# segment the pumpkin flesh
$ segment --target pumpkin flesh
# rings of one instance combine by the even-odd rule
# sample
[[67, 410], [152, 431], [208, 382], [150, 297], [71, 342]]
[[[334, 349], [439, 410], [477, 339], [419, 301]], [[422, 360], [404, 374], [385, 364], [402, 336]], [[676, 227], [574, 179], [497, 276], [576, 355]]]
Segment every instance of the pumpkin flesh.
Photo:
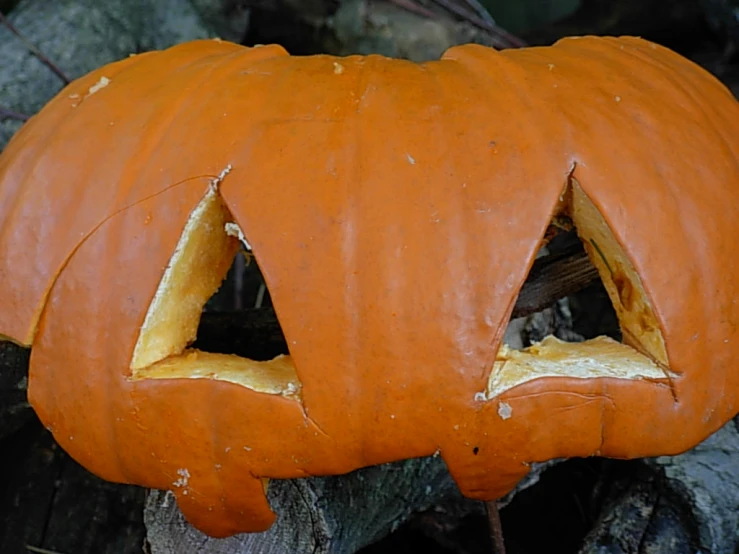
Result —
[[235, 224], [217, 189], [221, 178], [215, 178], [206, 194], [190, 215], [149, 308], [134, 349], [131, 365], [131, 379], [161, 379], [200, 378], [217, 379], [243, 386], [258, 392], [291, 396], [299, 395], [300, 384], [290, 356], [279, 356], [272, 361], [259, 362], [233, 355], [209, 353], [187, 348], [196, 338], [201, 313], [206, 302], [217, 290], [225, 276], [240, 242], [227, 232]]
[[646, 379], [668, 383], [671, 377], [662, 333], [638, 274], [601, 215], [574, 178], [569, 178], [552, 219], [553, 223], [563, 217], [572, 221], [591, 261], [595, 266], [614, 307], [626, 344], [621, 344], [606, 337], [599, 337], [580, 343], [568, 344], [551, 336], [522, 350], [513, 349], [504, 343], [499, 350], [486, 387], [480, 398], [491, 399], [516, 386], [532, 380], [547, 377], [572, 377], [586, 379], [609, 377], [621, 379]]

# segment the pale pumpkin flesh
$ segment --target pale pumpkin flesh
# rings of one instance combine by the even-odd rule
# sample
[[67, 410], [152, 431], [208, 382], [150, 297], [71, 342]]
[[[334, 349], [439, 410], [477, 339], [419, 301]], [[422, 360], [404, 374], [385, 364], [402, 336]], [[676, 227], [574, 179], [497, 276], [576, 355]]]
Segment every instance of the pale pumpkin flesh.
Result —
[[613, 235], [603, 217], [574, 178], [570, 178], [552, 219], [566, 218], [572, 221], [591, 261], [596, 267], [618, 317], [623, 337], [624, 343], [602, 336], [580, 343], [567, 343], [551, 335], [525, 349], [514, 349], [503, 343], [497, 354], [485, 391], [477, 397], [486, 400], [494, 398], [516, 386], [540, 378], [547, 377], [643, 379], [668, 382], [671, 378], [664, 341], [658, 322], [637, 272]]
[[291, 357], [282, 355], [268, 361], [256, 361], [234, 355], [205, 352], [187, 348], [196, 338], [199, 321], [204, 305], [220, 286], [229, 268], [241, 241], [248, 244], [218, 192], [219, 179], [215, 179], [202, 200], [191, 213], [174, 253], [158, 287], [140, 332], [131, 363], [132, 379], [208, 378], [231, 382], [258, 392], [299, 397], [300, 385]]

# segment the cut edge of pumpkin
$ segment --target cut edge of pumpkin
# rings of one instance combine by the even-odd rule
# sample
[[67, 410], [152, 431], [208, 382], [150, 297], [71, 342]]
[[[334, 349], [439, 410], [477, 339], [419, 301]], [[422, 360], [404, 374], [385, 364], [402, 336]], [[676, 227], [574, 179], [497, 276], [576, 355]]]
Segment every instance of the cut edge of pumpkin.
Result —
[[243, 233], [217, 190], [223, 175], [212, 182], [203, 198], [191, 213], [148, 309], [134, 349], [130, 366], [131, 380], [156, 379], [213, 379], [240, 385], [257, 392], [299, 398], [301, 386], [292, 358], [288, 355], [281, 355], [266, 361], [257, 361], [231, 354], [210, 353], [187, 347], [195, 341], [203, 309], [206, 303], [220, 287], [242, 242], [247, 249], [251, 249]]
[[590, 260], [596, 268], [618, 318], [623, 342], [619, 342], [609, 337], [601, 336], [582, 342], [567, 342], [550, 335], [526, 348], [517, 349], [503, 343], [498, 351], [490, 373], [485, 391], [476, 395], [477, 400], [490, 400], [519, 385], [542, 378], [555, 377], [590, 379], [607, 377], [630, 380], [648, 380], [670, 384], [675, 375], [670, 369], [664, 340], [659, 323], [640, 277], [601, 213], [583, 190], [575, 178], [570, 176], [552, 216], [555, 226], [568, 219], [576, 230]]

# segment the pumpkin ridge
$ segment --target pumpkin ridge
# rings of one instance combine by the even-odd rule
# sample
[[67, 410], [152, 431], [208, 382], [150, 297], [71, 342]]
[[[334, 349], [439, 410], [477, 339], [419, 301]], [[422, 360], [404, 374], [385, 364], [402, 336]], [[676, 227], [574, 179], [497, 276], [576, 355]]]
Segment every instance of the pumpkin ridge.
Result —
[[[44, 289], [38, 300], [35, 310], [35, 315], [30, 318], [29, 326], [25, 331], [23, 338], [16, 338], [0, 332], [0, 339], [7, 340], [25, 347], [31, 347], [37, 334], [39, 324], [52, 289], [54, 284], [69, 261], [79, 247], [98, 226], [96, 226], [78, 240], [66, 255], [62, 257], [55, 271], [50, 276]], [[20, 181], [13, 198], [6, 203], [10, 206], [10, 211], [1, 215], [5, 216], [0, 221], [0, 235], [6, 235], [5, 227], [16, 220], [11, 216], [16, 212], [12, 210], [23, 208], [23, 202], [19, 202], [18, 198], [27, 195], [31, 195], [30, 187], [24, 186], [41, 162], [43, 158], [37, 157]], [[56, 137], [55, 133], [48, 133], [43, 138], [43, 147], [36, 147], [42, 150], [49, 143], [53, 143]], [[0, 167], [0, 180], [4, 176]], [[55, 125], [48, 128], [59, 129]], [[10, 146], [15, 142], [11, 141]]]
[[[540, 87], [533, 84], [530, 66], [546, 66], [547, 56], [552, 51], [543, 47], [533, 47], [525, 49], [492, 50], [476, 44], [451, 47], [442, 57], [442, 61], [450, 62], [464, 77], [467, 86], [465, 93], [476, 99], [486, 97], [491, 89], [516, 92], [505, 97], [507, 109], [513, 113], [546, 113], [549, 109], [538, 92]], [[497, 356], [497, 348], [504, 339], [507, 318], [509, 320], [516, 301], [515, 293], [511, 298], [497, 331], [489, 340], [490, 354], [482, 360], [479, 366], [479, 377], [487, 382]], [[529, 140], [517, 140], [531, 149], [540, 151], [542, 158], [552, 158], [551, 138], [534, 126], [522, 126], [515, 130]], [[490, 127], [492, 151], [497, 155], [499, 150], [508, 147], [518, 151], [519, 145], [505, 144], [509, 130], [496, 125]], [[486, 117], [481, 117], [476, 125], [486, 121], [495, 122], [501, 118], [498, 105], [478, 101], [477, 109], [487, 111]], [[528, 265], [516, 286], [521, 289], [535, 259], [536, 251], [531, 250]], [[527, 170], [518, 177], [520, 184], [513, 186], [520, 186], [530, 180]], [[562, 173], [569, 174], [575, 166], [573, 161]], [[480, 90], [475, 96], [468, 91]], [[452, 98], [458, 95], [458, 91], [453, 90]], [[558, 158], [554, 165], [562, 166]], [[541, 232], [547, 230], [544, 223]]]
[[[715, 125], [715, 118], [725, 119], [726, 114], [715, 114], [715, 103], [706, 102], [701, 97], [705, 97], [705, 93], [696, 95], [695, 80], [699, 79], [706, 82], [711, 82], [716, 91], [721, 91], [731, 99], [735, 98], [728, 87], [712, 74], [704, 72], [692, 72], [691, 78], [678, 78], [673, 63], [666, 64], [662, 62], [662, 58], [658, 60], [645, 54], [643, 48], [633, 48], [626, 51], [640, 62], [659, 72], [675, 89], [679, 90], [690, 103], [692, 109], [698, 111], [708, 124], [703, 128], [708, 128], [710, 132], [719, 138], [726, 152], [731, 152], [732, 150], [726, 136], [722, 131], [722, 126]], [[673, 53], [666, 49], [654, 44], [650, 48], [659, 49], [665, 54], [670, 55], [670, 62], [675, 61], [671, 58]], [[693, 69], [700, 68], [691, 60], [687, 60], [688, 64], [694, 64]]]
[[[169, 98], [166, 107], [158, 109], [154, 117], [150, 115], [146, 121], [146, 130], [137, 137], [138, 146], [125, 165], [119, 176], [119, 181], [125, 183], [136, 182], [143, 169], [158, 157], [157, 152], [162, 149], [171, 138], [171, 129], [185, 109], [186, 103], [188, 109], [192, 110], [192, 91], [200, 89], [208, 82], [221, 66], [214, 64], [205, 71], [200, 70], [199, 66], [203, 61], [198, 59], [184, 67], [198, 76], [180, 90], [177, 98]], [[169, 75], [183, 70], [179, 68], [169, 68]], [[133, 65], [133, 70], [146, 68], [146, 64]], [[236, 49], [235, 53], [226, 54], [227, 59], [242, 51]], [[122, 188], [127, 195], [131, 189], [130, 185]]]

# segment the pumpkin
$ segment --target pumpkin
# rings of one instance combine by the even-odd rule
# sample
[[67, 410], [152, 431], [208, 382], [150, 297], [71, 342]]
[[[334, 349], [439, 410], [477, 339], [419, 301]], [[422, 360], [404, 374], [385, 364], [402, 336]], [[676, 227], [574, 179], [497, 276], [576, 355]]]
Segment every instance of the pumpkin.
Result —
[[[193, 42], [115, 62], [71, 83], [16, 134], [0, 159], [0, 334], [32, 349], [28, 393], [32, 406], [63, 448], [88, 469], [108, 480], [172, 490], [189, 522], [215, 537], [268, 528], [275, 518], [264, 495], [269, 480], [335, 474], [394, 460], [441, 454], [464, 495], [489, 501], [506, 493], [526, 474], [531, 463], [555, 458], [596, 455], [623, 458], [682, 453], [703, 439], [739, 412], [739, 231], [739, 106], [729, 92], [705, 71], [669, 50], [636, 38], [567, 38], [551, 46], [498, 52], [474, 44], [452, 48], [438, 61], [422, 64], [379, 57], [291, 57], [279, 46], [248, 48], [216, 40]], [[623, 343], [603, 337], [571, 345], [551, 338], [520, 351], [501, 343], [512, 308], [553, 218], [571, 219], [609, 293], [623, 330]], [[291, 354], [263, 362], [191, 349], [203, 305], [219, 286], [239, 246], [252, 250], [265, 278]]]

